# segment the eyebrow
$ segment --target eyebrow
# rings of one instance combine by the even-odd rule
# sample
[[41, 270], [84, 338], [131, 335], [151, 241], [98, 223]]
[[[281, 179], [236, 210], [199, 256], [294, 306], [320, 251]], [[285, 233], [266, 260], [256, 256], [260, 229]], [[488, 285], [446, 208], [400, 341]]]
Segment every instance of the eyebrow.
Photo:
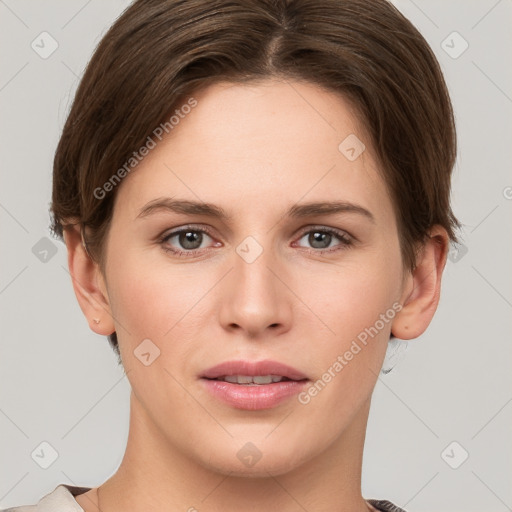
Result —
[[[167, 211], [184, 214], [206, 216], [225, 221], [233, 220], [233, 216], [228, 214], [225, 210], [220, 207], [210, 203], [200, 202], [170, 198], [158, 198], [149, 202], [141, 208], [137, 218], [143, 218], [155, 213], [163, 211]], [[332, 215], [340, 213], [353, 213], [361, 215], [367, 218], [375, 224], [375, 219], [372, 213], [362, 206], [352, 203], [344, 201], [330, 201], [326, 202], [312, 202], [292, 205], [284, 215], [291, 218], [300, 218], [324, 215]]]

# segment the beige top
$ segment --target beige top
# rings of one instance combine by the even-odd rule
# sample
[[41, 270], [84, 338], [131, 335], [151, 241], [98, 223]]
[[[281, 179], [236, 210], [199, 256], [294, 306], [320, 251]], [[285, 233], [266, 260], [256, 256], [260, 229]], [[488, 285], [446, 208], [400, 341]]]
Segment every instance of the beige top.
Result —
[[[20, 506], [0, 510], [0, 512], [84, 512], [74, 497], [92, 489], [88, 487], [82, 487], [64, 484], [60, 484], [52, 491], [39, 500], [37, 504]], [[371, 510], [377, 512], [407, 512], [388, 501], [384, 500], [377, 500], [369, 499], [367, 502]]]

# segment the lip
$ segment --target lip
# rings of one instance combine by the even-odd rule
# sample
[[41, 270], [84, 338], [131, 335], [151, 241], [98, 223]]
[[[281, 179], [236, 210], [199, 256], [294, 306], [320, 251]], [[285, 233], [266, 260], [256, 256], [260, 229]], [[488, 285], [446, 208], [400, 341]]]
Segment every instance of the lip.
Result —
[[270, 360], [265, 360], [256, 362], [239, 360], [239, 361], [234, 360], [221, 363], [205, 371], [201, 376], [202, 378], [213, 379], [225, 376], [238, 375], [254, 376], [275, 375], [283, 376], [295, 381], [307, 379], [307, 377], [298, 370], [285, 364]]
[[[228, 361], [215, 366], [207, 370], [200, 376], [200, 380], [211, 395], [237, 409], [254, 410], [260, 410], [275, 407], [301, 391], [309, 380], [302, 372], [285, 364], [270, 360], [258, 361], [260, 362], [240, 361]], [[285, 377], [291, 380], [268, 384], [256, 385], [242, 385], [214, 379], [231, 375], [259, 376], [270, 375], [277, 375]]]

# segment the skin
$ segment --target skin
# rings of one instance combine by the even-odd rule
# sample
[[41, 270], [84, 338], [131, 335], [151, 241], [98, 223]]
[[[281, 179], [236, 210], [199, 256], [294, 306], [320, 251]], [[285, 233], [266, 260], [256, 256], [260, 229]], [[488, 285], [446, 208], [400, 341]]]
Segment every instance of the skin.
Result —
[[[449, 240], [444, 228], [434, 225], [412, 273], [403, 267], [393, 206], [370, 144], [350, 104], [341, 97], [307, 82], [269, 80], [249, 85], [217, 84], [194, 94], [198, 104], [119, 186], [105, 249], [105, 276], [84, 251], [78, 229], [70, 228], [65, 233], [69, 266], [77, 298], [92, 330], [104, 336], [117, 331], [123, 363], [132, 388], [129, 438], [124, 458], [117, 472], [108, 481], [75, 499], [86, 512], [108, 512], [162, 510], [219, 512], [228, 510], [271, 511], [364, 512], [369, 508], [361, 493], [361, 463], [370, 402], [391, 333], [402, 339], [414, 339], [426, 330], [437, 307]], [[306, 405], [292, 397], [277, 407], [260, 411], [238, 410], [210, 396], [204, 388], [198, 374], [216, 364], [231, 359], [277, 360], [300, 370], [315, 383], [364, 330], [372, 325], [397, 302], [404, 308]], [[233, 217], [229, 220], [160, 210], [138, 219], [142, 207], [162, 196], [214, 203]], [[370, 211], [374, 219], [352, 212], [289, 219], [285, 213], [292, 205], [335, 200], [350, 202]], [[192, 256], [180, 257], [163, 249], [187, 250], [176, 236], [162, 243], [159, 236], [188, 225], [210, 229]], [[367, 148], [358, 159], [350, 162], [337, 147], [350, 134], [356, 134]], [[246, 262], [235, 250], [248, 235], [254, 237], [264, 251], [253, 263]], [[133, 352], [147, 337], [160, 349], [160, 356], [145, 367]], [[251, 468], [241, 463], [236, 453], [250, 441], [263, 455]], [[335, 236], [314, 246], [313, 232], [332, 227], [351, 237], [349, 246]]]

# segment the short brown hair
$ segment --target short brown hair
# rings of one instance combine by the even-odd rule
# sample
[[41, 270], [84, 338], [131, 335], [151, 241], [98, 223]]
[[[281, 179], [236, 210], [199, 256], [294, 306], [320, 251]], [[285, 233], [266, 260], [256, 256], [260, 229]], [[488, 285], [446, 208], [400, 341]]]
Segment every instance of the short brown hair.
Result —
[[[116, 186], [99, 200], [96, 193], [147, 139], [150, 135], [191, 92], [217, 82], [243, 83], [277, 77], [307, 81], [343, 95], [355, 108], [380, 161], [380, 168], [392, 197], [399, 231], [402, 259], [406, 268], [414, 269], [417, 243], [425, 240], [431, 227], [438, 223], [446, 229], [452, 241], [456, 241], [455, 229], [461, 227], [450, 208], [450, 179], [456, 156], [456, 135], [454, 117], [448, 91], [437, 59], [419, 31], [388, 0], [199, 0], [137, 0], [124, 11], [98, 45], [82, 78], [55, 154], [53, 176], [52, 231], [61, 238], [66, 225], [79, 224], [87, 230], [87, 247], [91, 256], [104, 268], [102, 250], [112, 215]], [[119, 356], [116, 332], [108, 339]]]

